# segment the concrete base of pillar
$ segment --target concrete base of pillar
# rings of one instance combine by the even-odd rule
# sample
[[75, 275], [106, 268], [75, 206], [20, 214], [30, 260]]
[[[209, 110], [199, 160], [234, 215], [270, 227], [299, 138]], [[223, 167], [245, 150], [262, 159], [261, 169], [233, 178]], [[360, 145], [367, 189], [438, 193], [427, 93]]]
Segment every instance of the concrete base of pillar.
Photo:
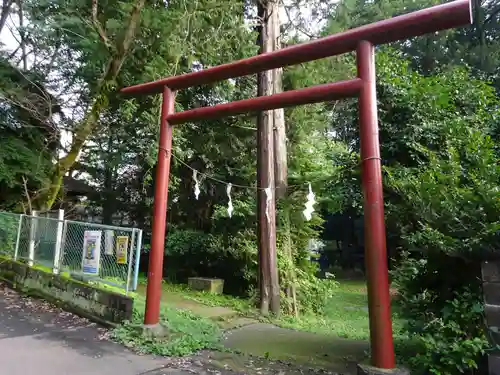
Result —
[[410, 374], [409, 370], [403, 368], [385, 369], [375, 367], [367, 365], [364, 365], [358, 364], [357, 369], [357, 375], [410, 375]]
[[488, 357], [488, 374], [491, 375], [500, 375], [500, 353], [496, 352], [495, 353], [489, 354]]
[[141, 325], [137, 327], [140, 331], [143, 336], [154, 339], [159, 339], [167, 337], [169, 333], [168, 329], [160, 323], [152, 325]]

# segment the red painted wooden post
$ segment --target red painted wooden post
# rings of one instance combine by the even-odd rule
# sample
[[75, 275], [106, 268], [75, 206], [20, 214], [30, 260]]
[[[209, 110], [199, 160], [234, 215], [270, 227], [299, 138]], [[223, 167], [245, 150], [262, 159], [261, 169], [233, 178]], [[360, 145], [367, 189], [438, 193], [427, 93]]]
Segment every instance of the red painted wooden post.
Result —
[[168, 192], [172, 142], [172, 125], [168, 123], [167, 119], [168, 115], [174, 113], [174, 105], [175, 95], [168, 87], [164, 87], [163, 94], [161, 111], [160, 134], [155, 186], [153, 217], [152, 238], [148, 271], [148, 278], [144, 325], [154, 325], [159, 323], [162, 279], [166, 223]]
[[357, 49], [357, 64], [358, 76], [363, 82], [359, 98], [360, 135], [361, 147], [360, 153], [362, 165], [362, 183], [364, 199], [365, 262], [366, 266], [370, 325], [370, 336], [372, 356], [372, 365], [379, 368], [394, 368], [395, 364], [393, 341], [387, 258], [383, 194], [378, 128], [374, 45], [367, 41], [361, 41]]

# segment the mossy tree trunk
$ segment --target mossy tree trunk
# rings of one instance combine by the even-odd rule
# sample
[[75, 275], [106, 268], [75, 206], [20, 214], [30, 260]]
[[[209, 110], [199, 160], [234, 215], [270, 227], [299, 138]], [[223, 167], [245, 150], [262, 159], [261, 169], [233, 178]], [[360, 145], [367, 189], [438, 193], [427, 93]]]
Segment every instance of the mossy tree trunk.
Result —
[[69, 171], [76, 161], [90, 135], [95, 131], [98, 126], [100, 115], [108, 108], [110, 95], [114, 93], [116, 89], [116, 79], [119, 73], [134, 40], [136, 32], [140, 22], [140, 17], [141, 11], [145, 4], [145, 0], [136, 0], [135, 4], [131, 11], [127, 25], [122, 32], [115, 45], [112, 45], [97, 17], [97, 10], [98, 4], [97, 0], [92, 0], [92, 8], [93, 24], [100, 36], [101, 40], [106, 46], [111, 54], [105, 70], [102, 75], [92, 100], [92, 105], [82, 120], [75, 127], [68, 153], [57, 161], [49, 179], [39, 195], [37, 201], [38, 208], [42, 210], [48, 210], [53, 206], [59, 195], [65, 174]]

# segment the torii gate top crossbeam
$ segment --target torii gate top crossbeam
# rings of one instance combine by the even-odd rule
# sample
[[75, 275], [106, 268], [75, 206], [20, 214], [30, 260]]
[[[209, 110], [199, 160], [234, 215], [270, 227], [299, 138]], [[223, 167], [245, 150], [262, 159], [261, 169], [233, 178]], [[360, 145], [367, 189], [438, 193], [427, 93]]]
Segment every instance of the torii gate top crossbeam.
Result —
[[470, 0], [458, 0], [374, 23], [304, 43], [288, 47], [277, 51], [266, 53], [199, 71], [123, 88], [120, 92], [130, 94], [150, 94], [161, 93], [166, 85], [172, 90], [177, 90], [261, 72], [267, 70], [293, 65], [350, 52], [355, 50], [360, 41], [365, 40], [377, 45], [384, 44], [443, 30], [470, 24], [472, 11]]

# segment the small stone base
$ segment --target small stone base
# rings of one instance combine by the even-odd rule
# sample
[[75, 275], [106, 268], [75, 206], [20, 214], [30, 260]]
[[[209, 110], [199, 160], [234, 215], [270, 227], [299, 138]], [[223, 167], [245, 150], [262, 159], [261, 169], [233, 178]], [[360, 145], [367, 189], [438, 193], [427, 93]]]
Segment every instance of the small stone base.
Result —
[[364, 365], [358, 364], [357, 369], [357, 375], [410, 375], [410, 374], [409, 370], [403, 368], [385, 369], [375, 367], [367, 365]]
[[138, 326], [138, 328], [143, 336], [153, 339], [161, 339], [166, 337], [169, 336], [169, 332], [167, 328], [160, 323], [152, 325], [144, 325]]

